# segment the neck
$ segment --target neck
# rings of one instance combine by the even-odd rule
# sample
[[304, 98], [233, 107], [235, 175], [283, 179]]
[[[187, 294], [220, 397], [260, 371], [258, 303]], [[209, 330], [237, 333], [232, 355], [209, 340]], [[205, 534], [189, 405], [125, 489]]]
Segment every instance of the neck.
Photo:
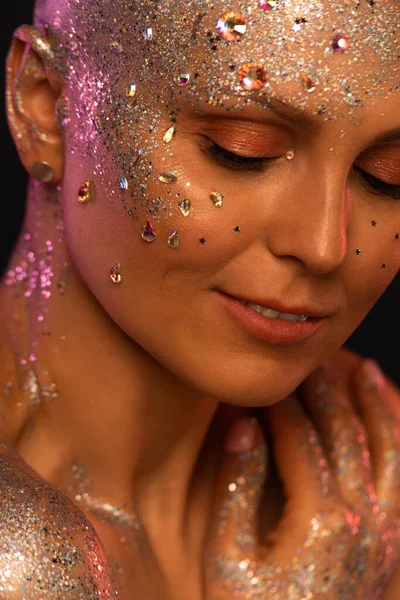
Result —
[[160, 519], [166, 513], [183, 514], [187, 493], [202, 446], [219, 403], [189, 388], [173, 376], [122, 331], [107, 314], [80, 277], [69, 257], [63, 234], [61, 206], [57, 202], [55, 192], [48, 192], [39, 184], [31, 183], [24, 227], [4, 278], [6, 284], [1, 291], [5, 308], [2, 312], [16, 359], [16, 378], [20, 381], [19, 396], [29, 403], [34, 427], [25, 427], [18, 440], [19, 452], [43, 477], [56, 483], [69, 480], [67, 471], [83, 471], [91, 482], [91, 493], [117, 506], [132, 501], [133, 489], [146, 500], [146, 510], [158, 512]]

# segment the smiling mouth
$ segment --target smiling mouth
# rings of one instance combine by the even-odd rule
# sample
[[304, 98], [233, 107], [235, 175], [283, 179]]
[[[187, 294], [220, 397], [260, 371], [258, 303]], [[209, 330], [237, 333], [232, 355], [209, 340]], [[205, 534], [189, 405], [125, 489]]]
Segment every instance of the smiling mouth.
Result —
[[282, 312], [277, 311], [270, 308], [244, 301], [240, 301], [243, 305], [247, 306], [253, 310], [258, 314], [273, 319], [277, 319], [286, 321], [295, 322], [299, 321], [302, 322], [306, 321], [312, 317], [302, 314], [294, 314]]

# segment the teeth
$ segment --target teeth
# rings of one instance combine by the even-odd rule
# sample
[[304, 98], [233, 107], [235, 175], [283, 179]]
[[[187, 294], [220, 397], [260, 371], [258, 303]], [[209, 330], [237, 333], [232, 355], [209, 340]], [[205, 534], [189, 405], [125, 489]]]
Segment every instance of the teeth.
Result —
[[244, 302], [245, 305], [250, 307], [256, 312], [266, 317], [279, 319], [294, 322], [298, 321], [302, 322], [307, 321], [308, 317], [304, 315], [298, 315], [287, 313], [280, 312], [258, 305], [250, 303]]

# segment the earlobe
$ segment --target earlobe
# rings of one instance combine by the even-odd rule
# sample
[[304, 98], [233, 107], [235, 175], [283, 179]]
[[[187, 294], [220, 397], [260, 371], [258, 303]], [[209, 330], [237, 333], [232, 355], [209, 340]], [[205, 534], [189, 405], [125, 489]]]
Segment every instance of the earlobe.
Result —
[[[32, 26], [22, 26], [15, 32], [12, 46], [7, 59], [7, 115], [13, 137], [22, 162], [29, 173], [37, 178], [37, 164], [45, 164], [48, 168], [46, 178], [39, 180], [58, 184], [63, 178], [63, 141], [61, 128], [58, 121], [56, 108], [62, 89], [62, 83], [54, 68], [54, 53], [47, 38]], [[50, 171], [54, 175], [49, 179]]]

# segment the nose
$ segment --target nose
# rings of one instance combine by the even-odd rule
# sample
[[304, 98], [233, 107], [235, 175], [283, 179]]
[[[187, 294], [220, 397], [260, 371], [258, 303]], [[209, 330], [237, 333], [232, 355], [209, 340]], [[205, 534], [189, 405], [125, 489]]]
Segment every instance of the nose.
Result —
[[314, 166], [306, 176], [303, 172], [294, 180], [283, 182], [278, 194], [274, 195], [273, 207], [268, 227], [268, 246], [272, 253], [280, 257], [294, 257], [315, 274], [327, 274], [338, 268], [343, 261], [347, 250], [347, 228], [349, 204], [345, 178], [338, 175], [338, 171], [325, 171]]

